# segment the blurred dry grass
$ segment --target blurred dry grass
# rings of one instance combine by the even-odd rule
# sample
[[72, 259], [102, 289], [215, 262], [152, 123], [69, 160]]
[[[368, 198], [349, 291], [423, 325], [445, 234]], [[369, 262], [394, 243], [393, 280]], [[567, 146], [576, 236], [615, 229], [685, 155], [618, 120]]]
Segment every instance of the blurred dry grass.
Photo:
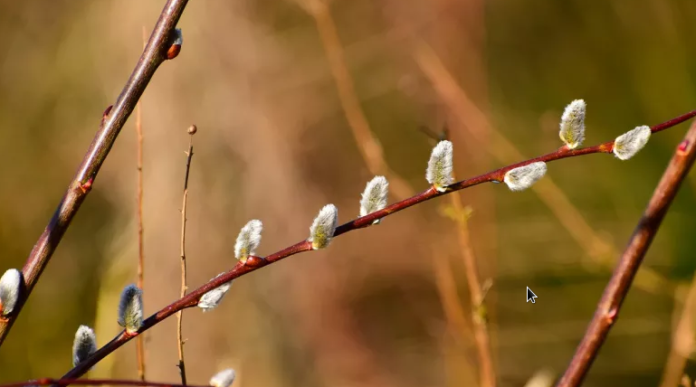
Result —
[[[412, 186], [426, 188], [423, 173], [431, 144], [416, 128], [449, 126], [455, 143], [457, 176], [466, 177], [500, 165], [450, 112], [413, 57], [419, 40], [427, 44], [491, 123], [526, 156], [557, 148], [556, 123], [562, 108], [574, 97], [588, 100], [588, 143], [607, 140], [637, 125], [658, 123], [695, 107], [696, 47], [695, 4], [687, 0], [537, 1], [333, 1], [331, 8], [360, 105], [389, 165]], [[285, 0], [191, 2], [181, 22], [186, 40], [180, 58], [161, 67], [144, 96], [145, 164], [146, 312], [151, 313], [178, 297], [178, 245], [180, 193], [189, 123], [199, 125], [189, 196], [189, 282], [195, 287], [232, 265], [232, 239], [248, 218], [260, 218], [266, 226], [260, 253], [267, 254], [305, 237], [313, 216], [326, 202], [336, 203], [342, 221], [357, 216], [359, 193], [371, 176], [346, 121], [314, 20], [295, 2]], [[327, 251], [295, 257], [237, 281], [219, 309], [212, 313], [186, 311], [185, 327], [188, 379], [201, 383], [222, 366], [237, 368], [241, 386], [450, 386], [475, 384], [475, 356], [471, 342], [455, 346], [446, 327], [430, 258], [436, 245], [439, 259], [450, 260], [464, 311], [470, 307], [454, 223], [438, 215], [439, 202], [431, 202], [389, 218], [379, 227], [341, 236]], [[0, 1], [0, 31], [5, 41], [0, 56], [0, 130], [5, 142], [0, 157], [0, 270], [20, 266], [50, 215], [96, 129], [101, 113], [119, 92], [141, 50], [141, 26], [152, 27], [162, 5], [160, 1], [108, 0], [33, 1]], [[470, 226], [482, 277], [495, 281], [488, 299], [496, 368], [501, 386], [521, 386], [540, 369], [563, 370], [585, 328], [610, 271], [586, 265], [588, 255], [533, 192], [511, 193], [501, 186], [484, 186], [460, 194], [475, 211]], [[70, 366], [70, 343], [78, 324], [95, 325], [100, 345], [116, 334], [115, 300], [124, 284], [134, 282], [137, 256], [135, 127], [133, 118], [121, 134], [91, 193], [0, 353], [0, 382], [63, 374]], [[683, 130], [677, 128], [654, 137], [644, 153], [626, 164], [601, 155], [552, 163], [549, 174], [598, 235], [620, 251]], [[586, 386], [655, 385], [661, 377], [671, 340], [673, 309], [682, 309], [670, 294], [633, 290]], [[677, 285], [690, 281], [694, 270], [694, 185], [685, 186], [644, 264]], [[150, 331], [147, 342], [148, 379], [178, 381], [173, 318]], [[134, 342], [92, 371], [94, 376], [136, 377]], [[532, 308], [521, 299], [527, 285], [540, 297]]]

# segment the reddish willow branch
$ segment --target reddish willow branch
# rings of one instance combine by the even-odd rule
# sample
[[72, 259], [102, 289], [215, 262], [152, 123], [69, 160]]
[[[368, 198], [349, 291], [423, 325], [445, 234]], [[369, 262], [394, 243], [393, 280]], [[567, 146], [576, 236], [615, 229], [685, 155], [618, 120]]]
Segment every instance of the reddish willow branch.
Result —
[[[64, 378], [76, 378], [82, 375], [102, 359], [139, 334], [149, 329], [168, 317], [185, 308], [195, 307], [202, 296], [209, 291], [243, 275], [293, 255], [312, 250], [312, 243], [304, 240], [264, 258], [251, 256], [245, 263], [238, 261], [233, 269], [214, 279], [156, 313], [146, 319], [138, 332], [134, 334], [128, 334], [124, 331], [74, 368], [64, 375]], [[548, 162], [566, 158], [597, 153], [612, 153], [614, 141], [610, 141], [605, 143], [590, 147], [570, 150], [564, 146], [554, 152], [514, 164], [465, 180], [450, 185], [445, 192], [439, 192], [432, 187], [425, 191], [407, 199], [395, 203], [381, 210], [353, 220], [341, 225], [335, 230], [334, 238], [354, 230], [368, 227], [372, 225], [374, 220], [380, 219], [428, 200], [457, 191], [487, 182], [502, 182], [507, 171], [521, 166], [540, 161]], [[695, 110], [650, 128], [653, 133], [661, 131], [674, 126], [696, 116]]]
[[184, 385], [167, 383], [153, 382], [138, 380], [99, 379], [60, 379], [42, 378], [29, 381], [1, 384], [0, 387], [19, 387], [32, 386], [51, 385], [55, 386], [80, 385], [84, 385], [97, 386], [101, 385], [124, 386], [136, 386], [167, 387], [211, 387], [206, 385], [207, 386]]
[[568, 368], [557, 386], [561, 387], [579, 386], [582, 382], [593, 362], [618, 316], [619, 311], [642, 261], [658, 229], [682, 182], [696, 159], [696, 122], [694, 122], [683, 140], [679, 145], [655, 190], [625, 250], [622, 255], [597, 307], [595, 314]]
[[101, 125], [60, 204], [30, 253], [22, 272], [26, 288], [22, 291], [14, 312], [6, 319], [0, 319], [0, 346], [5, 339], [28, 297], [81, 205], [90, 191], [94, 181], [116, 138], [158, 67], [166, 58], [167, 50], [171, 44], [172, 33], [186, 5], [189, 0], [168, 0], [157, 22], [149, 40], [135, 68], [114, 105], [105, 111]]

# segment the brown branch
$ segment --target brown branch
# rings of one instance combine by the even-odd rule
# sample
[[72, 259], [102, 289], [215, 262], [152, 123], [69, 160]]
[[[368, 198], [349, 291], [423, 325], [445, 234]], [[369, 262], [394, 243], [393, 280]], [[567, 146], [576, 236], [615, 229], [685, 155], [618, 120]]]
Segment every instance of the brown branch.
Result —
[[[138, 101], [136, 108], [136, 122], [137, 148], [137, 222], [138, 244], [137, 281], [137, 287], [144, 292], [144, 238], [143, 215], [143, 143], [142, 120], [142, 101]], [[140, 380], [145, 381], [145, 363], [144, 340], [144, 335], [139, 335], [136, 341], [136, 353], [138, 368], [138, 373]], [[145, 49], [147, 42], [146, 28], [143, 26], [142, 31], [143, 49]]]
[[[187, 276], [185, 248], [186, 232], [186, 221], [188, 190], [188, 186], [190, 167], [193, 155], [193, 149], [192, 142], [193, 136], [197, 131], [197, 127], [193, 125], [188, 129], [189, 137], [189, 147], [186, 153], [187, 157], [185, 173], [181, 214], [181, 227], [180, 250], [181, 280], [180, 299], [185, 296], [187, 288]], [[177, 333], [178, 353], [179, 361], [178, 365], [183, 386], [187, 384], [186, 379], [186, 372], [184, 358], [184, 342], [182, 332], [183, 309], [177, 313]]]
[[582, 382], [617, 318], [621, 306], [630, 288], [633, 279], [657, 231], [682, 182], [686, 176], [696, 157], [696, 121], [691, 127], [683, 140], [678, 146], [669, 164], [655, 190], [627, 246], [620, 259], [599, 303], [594, 316], [569, 366], [558, 385], [560, 387], [579, 386]]
[[[302, 252], [312, 251], [312, 244], [306, 240], [297, 243], [264, 258], [252, 256], [244, 263], [238, 261], [233, 269], [217, 277], [145, 319], [141, 328], [135, 334], [127, 334], [123, 331], [88, 358], [65, 374], [63, 378], [76, 378], [82, 375], [102, 359], [136, 336], [144, 332], [165, 319], [183, 309], [197, 306], [199, 300], [205, 293], [246, 274], [283, 259]], [[541, 156], [506, 166], [472, 178], [457, 182], [449, 186], [445, 192], [440, 192], [432, 187], [412, 197], [390, 205], [383, 209], [350, 221], [339, 226], [334, 233], [334, 238], [351, 231], [371, 226], [375, 220], [383, 218], [428, 200], [467, 188], [487, 182], [502, 182], [506, 172], [513, 168], [539, 161], [549, 162], [561, 159], [598, 153], [612, 153], [614, 141], [610, 141], [605, 143], [585, 148], [570, 150], [565, 147], [560, 147], [557, 151]], [[653, 134], [674, 126], [696, 116], [696, 109], [666, 122], [651, 127]]]
[[28, 297], [81, 205], [90, 191], [96, 177], [116, 138], [157, 69], [166, 58], [166, 52], [169, 47], [171, 35], [186, 5], [189, 0], [168, 0], [144, 50], [135, 68], [114, 105], [106, 110], [99, 129], [62, 200], [48, 224], [30, 253], [22, 271], [26, 289], [21, 295], [13, 313], [6, 319], [0, 320], [0, 346], [5, 339]]
[[65, 379], [39, 378], [41, 379], [29, 380], [29, 381], [0, 384], [0, 387], [21, 387], [32, 386], [51, 385], [55, 386], [80, 385], [88, 385], [92, 386], [105, 385], [130, 386], [135, 386], [166, 387], [211, 387], [209, 386], [195, 386], [191, 385], [187, 386], [177, 384], [156, 382], [152, 382], [141, 380], [100, 379]]

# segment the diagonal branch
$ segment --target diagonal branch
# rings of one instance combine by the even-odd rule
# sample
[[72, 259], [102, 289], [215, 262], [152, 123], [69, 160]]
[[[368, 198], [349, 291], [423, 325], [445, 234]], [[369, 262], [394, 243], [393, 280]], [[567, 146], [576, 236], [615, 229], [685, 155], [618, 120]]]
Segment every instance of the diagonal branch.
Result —
[[[244, 264], [239, 260], [233, 269], [213, 279], [207, 283], [157, 312], [145, 320], [141, 328], [135, 334], [127, 334], [123, 331], [108, 343], [63, 376], [66, 379], [73, 379], [81, 376], [102, 359], [135, 337], [172, 315], [183, 309], [197, 306], [200, 298], [206, 293], [241, 276], [288, 257], [303, 252], [312, 251], [312, 243], [306, 240], [297, 243], [264, 258], [251, 256]], [[440, 192], [433, 187], [414, 196], [390, 205], [383, 209], [350, 221], [336, 228], [334, 237], [357, 229], [366, 228], [372, 225], [375, 220], [383, 218], [410, 207], [434, 198], [487, 182], [503, 182], [505, 173], [514, 168], [540, 161], [548, 162], [566, 158], [587, 155], [597, 153], [612, 153], [614, 141], [610, 141], [605, 143], [585, 148], [570, 150], [565, 147], [561, 147], [556, 151], [548, 154], [507, 166], [498, 169], [472, 178], [457, 182], [447, 187], [446, 191]], [[650, 128], [653, 133], [661, 131], [674, 126], [696, 116], [695, 110]]]
[[678, 146], [669, 164], [655, 190], [609, 282], [599, 303], [594, 316], [567, 370], [559, 383], [557, 387], [566, 387], [577, 386], [581, 384], [617, 318], [621, 306], [628, 292], [644, 256], [659, 228], [663, 219], [681, 184], [696, 159], [696, 122], [694, 122], [683, 140]]
[[33, 288], [57, 247], [75, 215], [91, 189], [95, 178], [122, 128], [158, 67], [166, 58], [166, 52], [170, 45], [172, 33], [186, 5], [189, 0], [168, 0], [145, 48], [135, 68], [114, 105], [105, 111], [101, 124], [74, 178], [54, 214], [29, 255], [22, 272], [27, 289], [20, 297], [13, 313], [6, 319], [0, 319], [0, 345], [2, 344]]

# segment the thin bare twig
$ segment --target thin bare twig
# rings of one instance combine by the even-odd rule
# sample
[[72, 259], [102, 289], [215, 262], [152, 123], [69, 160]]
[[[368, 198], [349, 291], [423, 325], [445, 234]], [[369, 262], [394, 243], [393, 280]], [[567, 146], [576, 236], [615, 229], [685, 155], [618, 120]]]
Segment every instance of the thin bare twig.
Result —
[[[144, 291], [144, 238], [143, 215], [143, 142], [142, 119], [142, 101], [139, 100], [136, 107], [136, 123], [137, 145], [137, 213], [138, 253], [137, 276], [137, 284], [138, 288]], [[145, 381], [145, 364], [144, 341], [144, 335], [139, 335], [136, 341], [136, 350], [138, 369], [138, 373], [140, 380]], [[143, 25], [142, 30], [143, 50], [147, 43], [146, 28]]]
[[104, 115], [99, 129], [65, 194], [53, 216], [30, 253], [22, 271], [26, 289], [20, 297], [12, 314], [5, 319], [0, 319], [0, 346], [5, 339], [31, 292], [78, 210], [90, 191], [96, 177], [116, 138], [157, 69], [163, 62], [170, 43], [170, 37], [186, 5], [189, 0], [168, 0], [151, 35], [147, 45], [130, 77], [112, 108], [108, 108]]
[[[192, 142], [193, 136], [197, 131], [197, 127], [193, 125], [188, 129], [189, 137], [189, 145], [188, 149], [185, 153], [187, 157], [184, 181], [181, 215], [180, 261], [181, 267], [181, 280], [180, 299], [185, 296], [187, 289], [187, 280], [186, 257], [185, 249], [187, 212], [188, 186], [190, 167], [193, 155], [193, 147]], [[183, 386], [187, 384], [186, 377], [186, 373], [184, 357], [184, 341], [182, 331], [183, 309], [177, 313], [177, 338], [179, 362], [178, 365]]]
[[[197, 306], [200, 299], [207, 292], [250, 272], [254, 271], [270, 264], [302, 252], [312, 251], [312, 243], [306, 240], [297, 243], [264, 258], [252, 256], [244, 263], [239, 261], [233, 269], [213, 279], [207, 283], [152, 315], [145, 320], [141, 328], [134, 334], [127, 334], [123, 331], [91, 356], [65, 374], [63, 378], [76, 378], [83, 374], [102, 359], [139, 334], [146, 331], [165, 319], [183, 309]], [[446, 191], [440, 192], [433, 187], [412, 197], [392, 204], [383, 209], [350, 221], [339, 226], [334, 233], [334, 238], [351, 231], [372, 226], [374, 221], [394, 214], [400, 211], [431, 199], [487, 182], [502, 183], [507, 171], [525, 165], [540, 161], [549, 162], [562, 159], [598, 153], [612, 154], [614, 141], [610, 141], [598, 145], [572, 150], [562, 147], [555, 151], [548, 154], [509, 165], [478, 176], [457, 182], [447, 187]], [[696, 110], [690, 112], [650, 128], [655, 133], [674, 126], [696, 116]]]
[[570, 364], [558, 385], [560, 387], [568, 387], [579, 386], [582, 382], [617, 318], [620, 309], [644, 256], [657, 232], [666, 213], [696, 157], [696, 122], [694, 122], [683, 140], [679, 145], [652, 196], [618, 263], [599, 303], [594, 316]]
[[176, 384], [136, 380], [104, 379], [62, 379], [43, 378], [21, 382], [17, 382], [4, 384], [0, 384], [0, 387], [19, 387], [32, 386], [51, 385], [55, 386], [80, 385], [100, 386], [103, 385], [128, 386], [155, 387], [211, 387], [209, 386], [195, 386], [191, 385], [187, 386]]

